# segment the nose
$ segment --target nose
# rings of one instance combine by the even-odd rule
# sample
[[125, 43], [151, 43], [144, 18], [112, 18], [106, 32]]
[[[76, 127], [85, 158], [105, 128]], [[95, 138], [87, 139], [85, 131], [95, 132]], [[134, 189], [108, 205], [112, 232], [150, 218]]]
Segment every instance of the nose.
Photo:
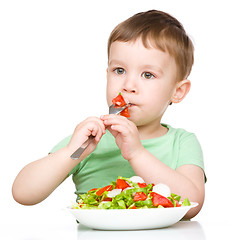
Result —
[[135, 77], [127, 76], [124, 82], [123, 89], [124, 92], [133, 93], [137, 93], [137, 86]]

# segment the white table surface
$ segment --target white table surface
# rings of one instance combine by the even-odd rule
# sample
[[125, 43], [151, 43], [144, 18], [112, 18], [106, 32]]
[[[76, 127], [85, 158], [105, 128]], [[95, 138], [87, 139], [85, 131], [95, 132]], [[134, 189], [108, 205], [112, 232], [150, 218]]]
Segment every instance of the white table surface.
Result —
[[101, 239], [99, 240], [128, 239], [136, 240], [145, 239], [153, 239], [153, 237], [158, 240], [165, 239], [189, 240], [192, 239], [200, 240], [209, 239], [218, 239], [220, 235], [227, 237], [224, 239], [230, 239], [228, 231], [229, 225], [226, 221], [219, 219], [208, 219], [185, 221], [181, 221], [170, 227], [161, 229], [129, 231], [103, 231], [95, 230], [85, 227], [80, 224], [77, 224], [73, 216], [65, 209], [57, 210], [52, 209], [50, 210], [33, 207], [22, 207], [24, 208], [15, 209], [8, 212], [8, 214], [4, 214], [4, 218], [1, 218], [0, 223], [0, 239], [9, 240], [34, 240], [55, 239], [82, 240]]

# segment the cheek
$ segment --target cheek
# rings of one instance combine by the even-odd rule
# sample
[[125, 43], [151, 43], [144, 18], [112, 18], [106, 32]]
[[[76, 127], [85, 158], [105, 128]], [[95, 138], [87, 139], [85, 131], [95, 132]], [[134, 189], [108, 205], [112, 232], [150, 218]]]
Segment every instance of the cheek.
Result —
[[114, 83], [114, 81], [111, 81], [107, 80], [107, 86], [106, 90], [107, 100], [108, 105], [111, 105], [112, 103], [112, 99], [116, 97], [120, 91], [121, 91], [117, 85], [117, 84]]
[[112, 104], [111, 103], [111, 93], [110, 89], [111, 89], [109, 84], [107, 81], [106, 93], [106, 97], [108, 105]]
[[153, 86], [150, 86], [148, 92], [148, 96], [153, 102], [161, 104], [159, 103], [162, 103], [167, 102], [171, 97], [173, 91], [173, 87], [167, 82], [169, 81], [162, 81], [160, 82], [156, 82], [158, 83]]
[[145, 104], [145, 110], [153, 113], [160, 114], [165, 111], [165, 110], [167, 107], [170, 100], [170, 93], [164, 89], [160, 87], [159, 87], [155, 89], [151, 89], [148, 93], [144, 94]]

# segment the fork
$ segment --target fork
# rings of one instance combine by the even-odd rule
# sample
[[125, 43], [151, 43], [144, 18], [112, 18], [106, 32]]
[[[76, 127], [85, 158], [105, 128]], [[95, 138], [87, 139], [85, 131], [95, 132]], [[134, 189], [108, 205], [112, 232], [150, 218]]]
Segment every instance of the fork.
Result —
[[[94, 139], [95, 137], [92, 135], [90, 135], [88, 139], [70, 156], [71, 159], [76, 160], [81, 156], [84, 151]], [[122, 111], [128, 107], [129, 107], [130, 104], [127, 104], [122, 107], [115, 107], [115, 106], [113, 103], [109, 108], [109, 114], [115, 114], [117, 115]]]

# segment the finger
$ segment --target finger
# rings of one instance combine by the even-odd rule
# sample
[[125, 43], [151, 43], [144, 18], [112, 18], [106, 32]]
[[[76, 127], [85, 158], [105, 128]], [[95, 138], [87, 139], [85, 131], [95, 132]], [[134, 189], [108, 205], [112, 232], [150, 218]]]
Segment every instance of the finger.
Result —
[[118, 124], [113, 124], [115, 125], [111, 125], [112, 132], [113, 131], [115, 131], [121, 133], [123, 135], [127, 136], [129, 132], [130, 133], [129, 129], [126, 127], [126, 126]]
[[99, 127], [95, 124], [94, 124], [91, 129], [91, 134], [95, 137], [96, 136], [99, 129]]
[[91, 123], [92, 122], [96, 124], [98, 124], [101, 129], [104, 135], [106, 132], [106, 131], [103, 121], [97, 117], [89, 117], [84, 121], [87, 123]]
[[130, 125], [126, 118], [106, 118], [103, 122], [105, 126], [108, 126], [116, 124], [125, 125], [123, 126], [129, 127]]
[[97, 133], [95, 137], [95, 139], [98, 143], [99, 142], [103, 134], [103, 131], [101, 127], [99, 125]]
[[99, 125], [99, 123], [95, 123], [97, 124], [97, 129], [96, 127], [94, 134], [95, 132], [95, 139], [98, 143], [99, 142], [101, 138], [106, 132], [105, 127], [102, 121]]
[[108, 130], [116, 139], [116, 137], [118, 133], [118, 132], [110, 128], [112, 127], [110, 126], [106, 128], [108, 129]]
[[102, 120], [104, 120], [114, 118], [127, 119], [126, 117], [114, 114], [106, 114], [108, 115], [103, 115], [99, 118]]
[[98, 123], [100, 128], [101, 128], [102, 133], [105, 134], [106, 132], [105, 126], [103, 122], [100, 118], [96, 117], [95, 116], [92, 120]]
[[105, 134], [106, 132], [106, 128], [103, 121], [100, 119], [99, 119], [98, 123], [99, 123], [101, 131], [102, 131], [102, 134]]
[[101, 131], [98, 131], [97, 135], [95, 137], [95, 141], [98, 142], [99, 142], [102, 136], [103, 135]]

